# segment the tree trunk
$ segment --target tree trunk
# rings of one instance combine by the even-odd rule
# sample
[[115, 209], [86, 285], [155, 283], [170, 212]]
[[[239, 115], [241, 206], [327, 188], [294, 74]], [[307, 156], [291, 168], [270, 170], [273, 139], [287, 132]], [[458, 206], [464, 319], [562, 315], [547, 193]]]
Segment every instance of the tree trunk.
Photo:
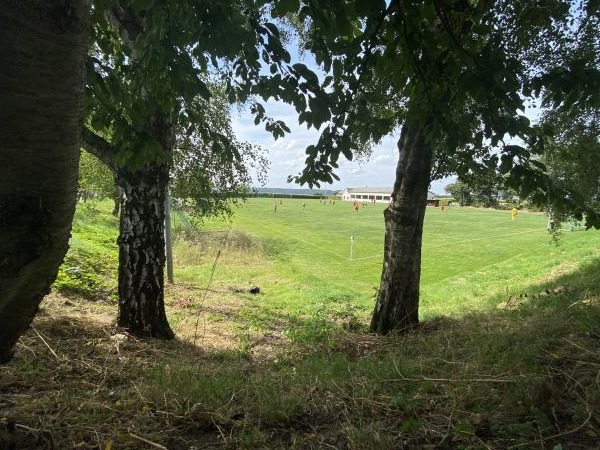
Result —
[[87, 53], [87, 40], [89, 5], [85, 0], [74, 1], [50, 0], [44, 1], [0, 1], [0, 284], [0, 363], [7, 363], [13, 357], [13, 348], [18, 338], [31, 323], [40, 303], [55, 278], [68, 247], [72, 219], [76, 205], [85, 57]]
[[399, 156], [391, 204], [384, 212], [386, 231], [384, 249], [384, 261], [378, 296], [371, 323], [371, 331], [381, 334], [386, 334], [394, 330], [401, 331], [411, 328], [418, 324], [419, 290], [423, 225], [432, 163], [432, 149], [425, 137], [429, 120], [424, 128], [410, 124], [404, 124], [398, 144]]
[[167, 162], [161, 164], [155, 161], [150, 162], [141, 169], [135, 171], [125, 168], [119, 168], [116, 162], [118, 149], [110, 143], [90, 130], [84, 128], [83, 133], [86, 149], [92, 154], [96, 156], [114, 172], [120, 198], [120, 214], [118, 283], [119, 301], [118, 325], [125, 328], [131, 333], [142, 337], [147, 336], [163, 339], [172, 339], [174, 335], [168, 323], [164, 306], [164, 268], [166, 259], [165, 250], [164, 227], [166, 190], [168, 184], [170, 163], [174, 141], [173, 127], [166, 115], [162, 113], [149, 101], [149, 110], [154, 107], [154, 114], [149, 114], [146, 125], [147, 130], [161, 145]]
[[168, 324], [164, 307], [164, 276], [165, 256], [164, 223], [165, 214], [164, 209], [169, 172], [168, 164], [153, 164], [135, 172], [129, 172], [123, 169], [117, 171], [117, 181], [122, 192], [119, 244], [119, 306], [118, 325], [127, 329], [130, 333], [141, 336], [149, 336], [162, 339], [172, 339], [174, 335]]
[[121, 206], [121, 191], [118, 185], [115, 180], [115, 184], [114, 191], [112, 197], [112, 198], [114, 205], [113, 209], [112, 214], [115, 217], [119, 217]]

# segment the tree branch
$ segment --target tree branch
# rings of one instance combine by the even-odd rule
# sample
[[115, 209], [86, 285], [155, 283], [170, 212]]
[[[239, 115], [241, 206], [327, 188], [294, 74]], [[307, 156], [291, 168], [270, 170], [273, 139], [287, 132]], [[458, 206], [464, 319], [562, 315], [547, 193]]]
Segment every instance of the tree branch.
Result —
[[86, 127], [84, 127], [82, 135], [83, 145], [86, 151], [100, 159], [103, 163], [109, 167], [113, 173], [117, 170], [116, 156], [117, 152], [117, 148], [103, 138]]

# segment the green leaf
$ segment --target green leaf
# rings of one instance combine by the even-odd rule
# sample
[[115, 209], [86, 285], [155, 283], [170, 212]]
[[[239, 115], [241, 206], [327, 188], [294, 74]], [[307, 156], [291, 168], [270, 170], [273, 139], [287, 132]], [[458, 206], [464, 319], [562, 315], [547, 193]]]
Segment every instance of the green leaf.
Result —
[[340, 11], [335, 16], [336, 25], [338, 29], [338, 33], [343, 37], [349, 39], [353, 34], [353, 30], [354, 28], [352, 24], [348, 19], [347, 15]]
[[138, 11], [150, 10], [154, 5], [156, 0], [132, 0], [131, 6], [133, 10]]
[[109, 123], [107, 123], [106, 118], [101, 114], [95, 113], [97, 114], [92, 114], [90, 118], [90, 123], [91, 127], [95, 130], [102, 130], [106, 129], [109, 125]]
[[281, 0], [276, 3], [272, 10], [272, 15], [275, 17], [282, 17], [289, 13], [293, 13], [298, 11], [300, 4], [299, 0]]
[[310, 113], [305, 111], [304, 111], [299, 114], [298, 119], [299, 124], [301, 124], [308, 121], [310, 117]]
[[267, 28], [272, 34], [278, 38], [280, 38], [280, 32], [276, 25], [272, 23], [268, 22], [264, 24], [265, 28]]
[[309, 106], [312, 112], [313, 124], [318, 128], [323, 123], [329, 120], [331, 116], [327, 102], [321, 97], [310, 97], [309, 100]]
[[353, 154], [350, 148], [344, 146], [344, 147], [341, 148], [341, 151], [345, 158], [349, 160], [350, 161], [352, 161], [353, 157]]
[[312, 71], [304, 64], [300, 63], [297, 63], [291, 66], [298, 74], [304, 78], [310, 83], [314, 85], [318, 85], [319, 81], [317, 75]]
[[207, 86], [204, 82], [198, 79], [196, 82], [197, 88], [199, 94], [203, 99], [208, 100], [212, 97], [210, 91]]
[[281, 129], [286, 133], [291, 133], [291, 131], [287, 125], [282, 121], [278, 121], [278, 123]]
[[308, 157], [312, 159], [316, 158], [316, 157], [318, 153], [318, 149], [313, 145], [311, 145], [307, 147], [305, 152], [308, 156]]
[[343, 71], [343, 64], [341, 60], [337, 59], [336, 58], [333, 62], [333, 74], [334, 78], [338, 79], [341, 78]]
[[501, 163], [499, 169], [500, 173], [504, 174], [508, 173], [511, 169], [513, 165], [513, 161], [511, 156], [506, 154], [502, 154], [504, 155], [501, 155]]
[[358, 15], [365, 16], [370, 16], [376, 14], [385, 10], [386, 5], [384, 0], [356, 0], [355, 5], [356, 11]]

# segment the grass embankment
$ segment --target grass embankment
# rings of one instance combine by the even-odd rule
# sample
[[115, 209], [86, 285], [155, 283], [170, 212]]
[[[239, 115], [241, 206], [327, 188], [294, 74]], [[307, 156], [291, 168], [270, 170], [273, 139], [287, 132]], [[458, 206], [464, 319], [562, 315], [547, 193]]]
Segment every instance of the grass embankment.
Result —
[[[457, 209], [427, 212], [423, 260], [423, 326], [404, 336], [379, 338], [365, 332], [382, 261], [376, 259], [382, 242], [381, 206], [369, 206], [355, 214], [347, 204], [325, 205], [286, 201], [275, 212], [271, 201], [252, 202], [239, 213], [232, 227], [215, 222], [205, 223], [204, 232], [176, 244], [176, 285], [167, 287], [168, 314], [180, 340], [172, 342], [140, 341], [114, 330], [115, 305], [110, 301], [91, 301], [54, 294], [46, 301], [31, 330], [20, 340], [15, 361], [0, 369], [0, 448], [173, 449], [229, 448], [368, 449], [467, 448], [596, 449], [600, 438], [600, 289], [599, 232], [565, 233], [558, 248], [549, 243], [541, 215], [521, 213], [514, 223], [506, 212]], [[73, 243], [94, 239], [93, 223], [115, 223], [100, 204], [93, 214], [80, 207]], [[113, 246], [93, 249], [104, 262], [115, 257]], [[251, 285], [262, 287], [259, 296], [238, 292]], [[104, 291], [114, 290], [114, 279], [106, 278]], [[355, 236], [351, 260], [349, 233]]]

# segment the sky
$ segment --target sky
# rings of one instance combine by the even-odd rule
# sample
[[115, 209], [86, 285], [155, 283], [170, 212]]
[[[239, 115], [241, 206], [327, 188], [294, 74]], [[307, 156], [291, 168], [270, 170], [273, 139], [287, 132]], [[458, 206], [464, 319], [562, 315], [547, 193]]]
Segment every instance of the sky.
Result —
[[[305, 151], [306, 147], [317, 142], [319, 134], [315, 129], [307, 130], [305, 124], [299, 126], [295, 109], [285, 103], [269, 101], [266, 105], [266, 114], [277, 120], [283, 120], [292, 131], [284, 137], [275, 141], [271, 134], [266, 132], [263, 124], [256, 126], [248, 109], [232, 112], [232, 124], [238, 140], [253, 143], [266, 149], [270, 163], [265, 187], [280, 188], [303, 188], [308, 187], [286, 182], [289, 175], [296, 175], [304, 169]], [[368, 161], [348, 161], [341, 155], [338, 161], [339, 167], [335, 172], [340, 179], [331, 185], [321, 184], [322, 189], [342, 190], [346, 188], [374, 187], [391, 188], [394, 183], [398, 153], [396, 144], [399, 134], [387, 136], [374, 150]], [[294, 60], [305, 64], [322, 79], [324, 75], [309, 53], [299, 54], [296, 47], [297, 43], [294, 40], [288, 48]], [[443, 195], [447, 185], [456, 181], [456, 176], [433, 181], [429, 189], [436, 194]], [[525, 111], [525, 115], [535, 121], [540, 112], [534, 105]], [[257, 177], [253, 177], [258, 187]]]
[[[286, 182], [288, 176], [298, 174], [304, 168], [305, 152], [306, 147], [317, 142], [319, 134], [314, 128], [307, 130], [305, 124], [298, 125], [297, 115], [293, 107], [280, 103], [270, 102], [266, 104], [267, 114], [275, 119], [283, 120], [292, 131], [284, 137], [275, 141], [271, 134], [264, 130], [264, 125], [254, 125], [252, 115], [246, 110], [232, 113], [233, 128], [238, 140], [245, 141], [258, 145], [266, 149], [270, 163], [266, 187], [281, 188], [303, 188], [308, 187]], [[398, 153], [396, 145], [399, 135], [393, 135], [385, 138], [374, 150], [368, 161], [363, 162], [349, 161], [340, 155], [339, 167], [335, 172], [340, 180], [331, 185], [321, 184], [322, 189], [342, 190], [346, 188], [373, 187], [391, 188], [395, 180], [395, 173], [398, 157]], [[455, 180], [450, 178], [433, 182], [430, 190], [437, 194], [445, 194], [444, 187]]]
[[[254, 125], [253, 118], [247, 108], [232, 112], [232, 125], [237, 139], [261, 146], [267, 151], [270, 164], [265, 187], [278, 188], [308, 188], [287, 181], [288, 175], [296, 175], [304, 169], [305, 150], [309, 145], [317, 143], [319, 134], [314, 128], [307, 130], [306, 124], [299, 125], [296, 112], [293, 107], [282, 102], [268, 101], [266, 105], [266, 115], [278, 120], [283, 120], [292, 132], [275, 141], [271, 134], [265, 131], [263, 124]], [[374, 187], [387, 188], [393, 187], [398, 154], [396, 143], [399, 137], [399, 131], [397, 135], [388, 136], [376, 147], [368, 160], [360, 162], [346, 160], [341, 154], [338, 162], [339, 166], [335, 173], [341, 179], [333, 184], [321, 184], [320, 189], [342, 190], [346, 188]], [[294, 60], [305, 64], [321, 78], [325, 76], [309, 53], [298, 54], [295, 41], [288, 48]], [[456, 178], [447, 178], [432, 183], [430, 190], [437, 194], [445, 194], [444, 187]], [[253, 177], [258, 187], [257, 177]]]

